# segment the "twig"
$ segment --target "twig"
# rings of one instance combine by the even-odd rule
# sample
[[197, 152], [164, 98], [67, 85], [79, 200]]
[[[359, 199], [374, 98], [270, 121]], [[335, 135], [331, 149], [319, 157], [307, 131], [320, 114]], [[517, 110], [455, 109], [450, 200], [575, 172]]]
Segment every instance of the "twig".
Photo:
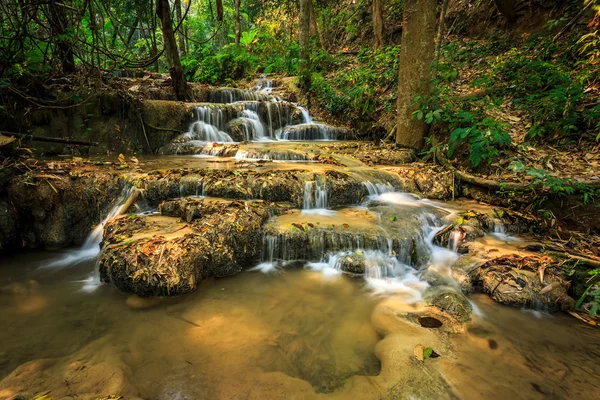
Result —
[[137, 114], [140, 121], [143, 133], [148, 147], [148, 149], [150, 152], [151, 153], [153, 152], [148, 139], [146, 131], [144, 122], [140, 112], [138, 110]]
[[581, 18], [588, 8], [589, 8], [594, 4], [594, 0], [589, 0], [587, 5], [574, 17], [569, 22], [559, 33], [554, 36], [553, 41], [554, 42], [555, 42], [573, 25]]

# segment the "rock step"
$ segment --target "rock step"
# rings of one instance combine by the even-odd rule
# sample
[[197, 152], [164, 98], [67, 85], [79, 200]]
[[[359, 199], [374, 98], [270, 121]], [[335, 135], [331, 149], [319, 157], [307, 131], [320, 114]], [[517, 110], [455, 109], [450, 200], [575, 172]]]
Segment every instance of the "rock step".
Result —
[[211, 277], [221, 277], [239, 273], [248, 262], [257, 258], [261, 250], [260, 228], [265, 220], [278, 209], [264, 201], [233, 201], [209, 199], [183, 199], [175, 202], [164, 203], [161, 208], [165, 215], [157, 216], [128, 216], [111, 220], [106, 224], [102, 244], [103, 249], [98, 264], [101, 280], [115, 285], [118, 290], [133, 293], [141, 297], [182, 295], [194, 291], [200, 282]]
[[[364, 198], [370, 194], [363, 176], [357, 173], [347, 173], [334, 170], [327, 170], [320, 172], [312, 172], [308, 170], [291, 170], [263, 172], [200, 169], [196, 170], [157, 171], [146, 174], [133, 175], [130, 179], [137, 186], [145, 189], [147, 201], [154, 207], [164, 200], [197, 195], [231, 199], [259, 199], [275, 202], [289, 202], [297, 208], [301, 208], [304, 200], [306, 182], [320, 181], [327, 191], [328, 207], [336, 207], [359, 204]], [[376, 182], [389, 184], [401, 190], [402, 182], [390, 174], [380, 173], [369, 178]]]

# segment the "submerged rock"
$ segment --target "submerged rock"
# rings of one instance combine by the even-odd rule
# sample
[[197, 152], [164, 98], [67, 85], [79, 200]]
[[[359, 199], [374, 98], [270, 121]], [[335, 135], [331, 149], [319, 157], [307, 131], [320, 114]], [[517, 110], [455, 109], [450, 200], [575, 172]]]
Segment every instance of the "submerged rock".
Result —
[[437, 307], [457, 320], [458, 322], [463, 323], [467, 322], [471, 319], [472, 307], [467, 298], [456, 288], [449, 286], [434, 286], [426, 289], [424, 296], [425, 301], [429, 304]]
[[270, 204], [260, 201], [252, 202], [198, 199], [183, 199], [177, 201], [167, 202], [162, 205], [163, 216], [134, 216], [118, 218], [106, 224], [102, 245], [103, 249], [99, 262], [99, 271], [103, 281], [112, 283], [121, 291], [133, 293], [141, 297], [156, 296], [171, 296], [185, 294], [195, 290], [200, 281], [213, 277], [221, 277], [239, 273], [247, 262], [257, 257], [260, 252], [260, 227], [272, 212]]
[[366, 265], [366, 260], [362, 253], [355, 252], [342, 255], [338, 260], [337, 266], [341, 270], [353, 274], [359, 274], [361, 275], [365, 273]]
[[570, 310], [574, 308], [575, 302], [567, 293], [569, 284], [563, 277], [558, 265], [550, 257], [523, 257], [515, 255], [506, 255], [487, 262], [478, 268], [476, 278], [482, 284], [483, 290], [491, 296], [496, 301], [504, 304], [537, 308], [545, 308], [551, 310]]

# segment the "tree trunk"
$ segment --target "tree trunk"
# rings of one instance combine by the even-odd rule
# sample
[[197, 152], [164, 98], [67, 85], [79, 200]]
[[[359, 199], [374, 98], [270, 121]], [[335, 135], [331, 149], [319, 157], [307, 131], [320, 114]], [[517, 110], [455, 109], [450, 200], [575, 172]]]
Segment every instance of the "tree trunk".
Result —
[[190, 101], [192, 96], [191, 90], [187, 84], [183, 71], [180, 60], [174, 33], [172, 19], [169, 6], [169, 0], [158, 0], [157, 5], [157, 15], [159, 19], [163, 36], [163, 40], [165, 48], [165, 52], [170, 66], [170, 73], [177, 100], [184, 101]]
[[379, 49], [384, 46], [383, 31], [383, 20], [382, 13], [381, 0], [373, 0], [372, 5], [372, 19], [374, 34], [374, 49]]
[[423, 119], [419, 120], [412, 118], [412, 114], [417, 108], [412, 104], [416, 95], [423, 97], [429, 93], [431, 65], [434, 57], [437, 0], [406, 0], [403, 18], [403, 24], [399, 71], [397, 112], [396, 139], [397, 144], [414, 149], [418, 151], [423, 148], [426, 125]]
[[320, 30], [319, 30], [312, 0], [311, 0], [309, 1], [308, 2], [309, 10], [310, 24], [310, 28], [309, 32], [311, 37], [316, 37], [317, 41], [318, 44], [321, 49], [324, 49], [324, 42], [321, 36]]
[[186, 54], [185, 39], [183, 33], [184, 30], [182, 20], [182, 11], [181, 0], [175, 0], [174, 5], [176, 13], [177, 21], [179, 28], [177, 34], [178, 34], [179, 50], [182, 56]]
[[310, 11], [309, 2], [313, 0], [300, 0], [299, 34], [299, 86], [301, 90], [306, 91], [310, 88], [311, 84], [310, 59], [309, 43], [310, 19]]
[[516, 22], [516, 8], [517, 0], [493, 0], [496, 6], [500, 13], [506, 17], [511, 22]]
[[240, 9], [240, 6], [241, 0], [235, 0], [235, 5], [234, 3], [235, 9], [235, 21], [236, 25], [235, 36], [235, 43], [236, 45], [240, 43], [241, 33]]
[[51, 0], [49, 4], [49, 20], [52, 32], [52, 37], [56, 44], [55, 53], [56, 58], [61, 61], [61, 68], [64, 73], [74, 73], [76, 70], [72, 48], [72, 43], [66, 38], [68, 35], [68, 20], [63, 7], [55, 0]]
[[436, 46], [434, 56], [434, 68], [432, 73], [432, 77], [435, 78], [437, 74], [437, 69], [439, 61], [441, 46], [443, 40], [443, 36], [445, 27], [445, 18], [448, 6], [448, 0], [444, 0], [441, 8], [436, 39]]

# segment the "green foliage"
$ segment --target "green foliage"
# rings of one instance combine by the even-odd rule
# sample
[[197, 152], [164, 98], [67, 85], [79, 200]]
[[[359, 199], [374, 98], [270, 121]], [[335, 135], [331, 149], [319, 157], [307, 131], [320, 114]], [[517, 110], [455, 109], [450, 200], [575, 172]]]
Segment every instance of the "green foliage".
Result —
[[590, 284], [584, 292], [579, 299], [576, 304], [576, 308], [581, 308], [587, 298], [589, 300], [587, 309], [590, 315], [595, 316], [600, 310], [600, 285], [597, 280], [600, 275], [600, 269], [595, 269], [588, 272], [591, 276], [590, 280], [595, 280], [597, 281]]
[[[395, 99], [397, 80], [398, 56], [399, 50], [398, 46], [389, 46], [383, 49], [375, 51], [368, 48], [360, 49], [356, 63], [348, 64], [344, 59], [344, 55], [335, 56], [320, 50], [315, 50], [312, 55], [313, 63], [313, 77], [311, 91], [315, 94], [315, 98], [321, 107], [333, 115], [343, 115], [355, 121], [369, 119], [377, 109], [392, 110], [395, 105]], [[333, 69], [337, 70], [335, 74], [329, 74]], [[381, 89], [387, 89], [386, 93], [382, 93]]]
[[199, 57], [200, 61], [196, 63], [194, 56], [187, 57], [182, 62], [182, 66], [189, 71], [190, 68], [194, 68], [193, 79], [200, 82], [214, 84], [223, 83], [232, 80], [241, 79], [255, 71], [258, 60], [257, 56], [247, 51], [246, 46], [232, 44], [224, 47], [221, 51], [215, 54], [211, 54], [211, 49], [204, 49]]

